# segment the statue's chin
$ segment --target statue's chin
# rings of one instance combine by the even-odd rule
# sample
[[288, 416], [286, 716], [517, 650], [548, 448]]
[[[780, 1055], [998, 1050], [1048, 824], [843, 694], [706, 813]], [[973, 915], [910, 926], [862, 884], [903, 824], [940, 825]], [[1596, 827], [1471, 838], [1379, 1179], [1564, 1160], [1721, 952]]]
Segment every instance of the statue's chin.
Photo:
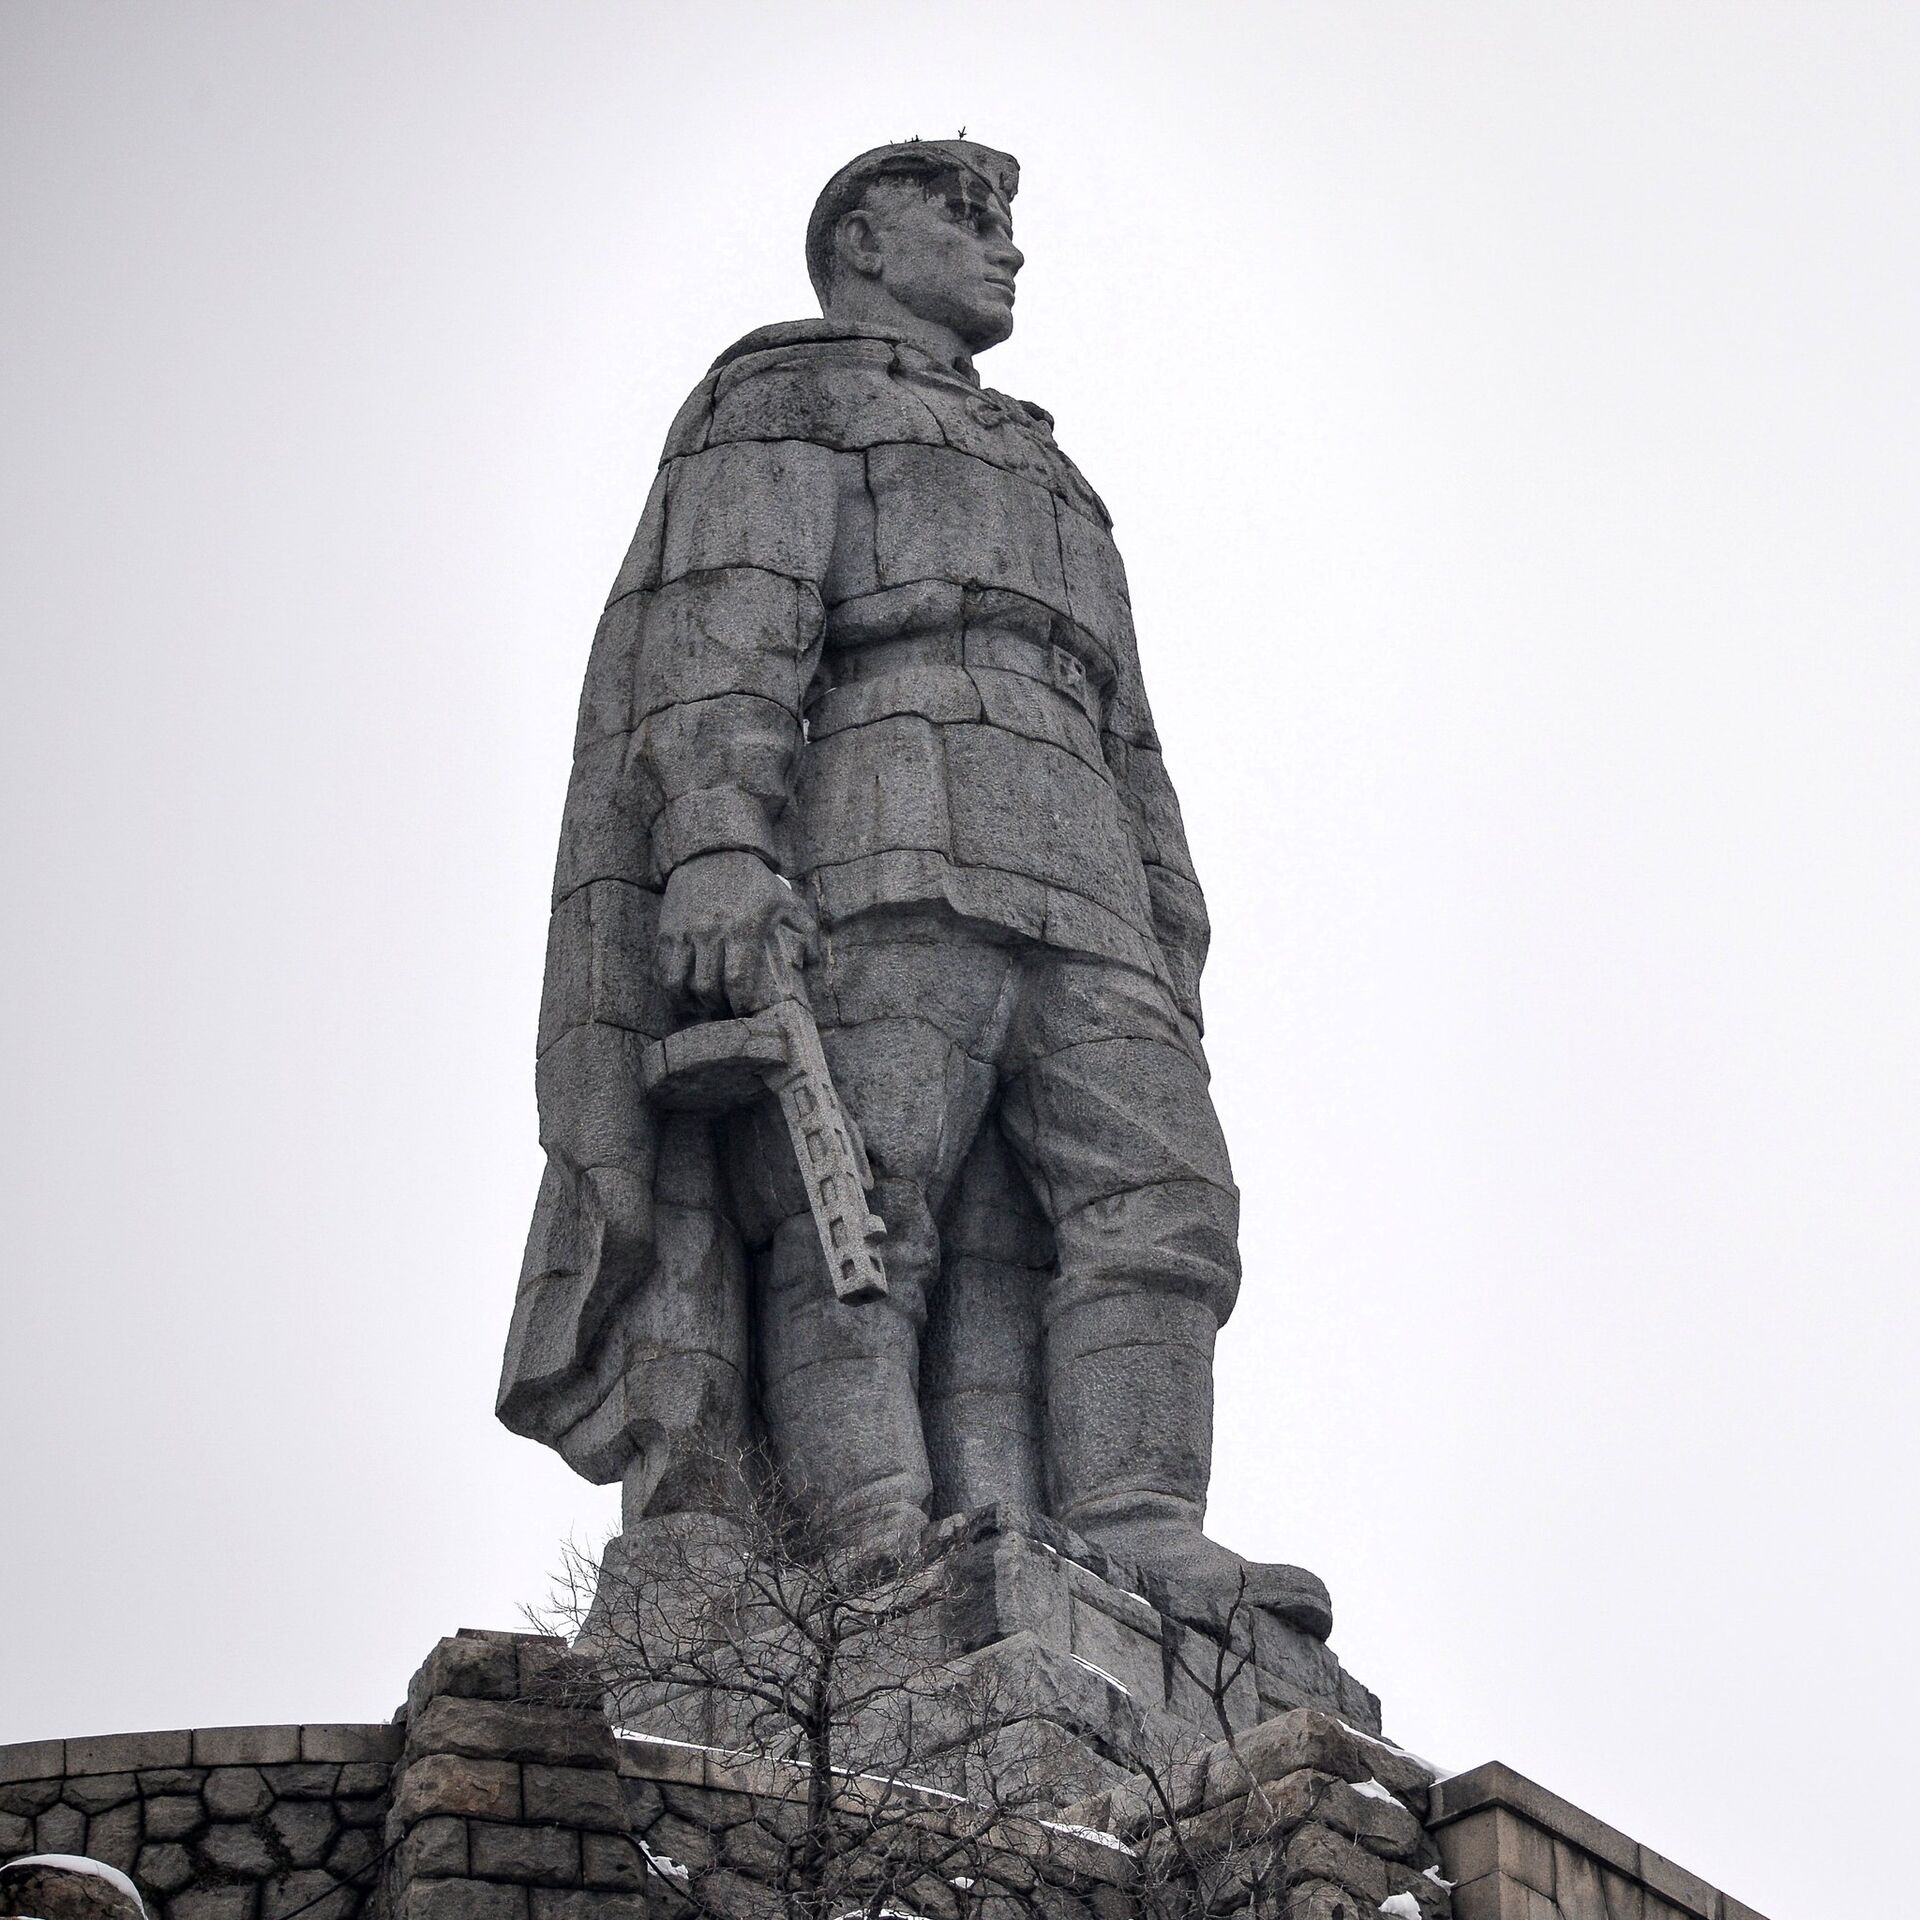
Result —
[[970, 353], [977, 354], [1003, 342], [1009, 338], [1014, 328], [1014, 316], [1009, 310], [977, 321], [962, 336]]

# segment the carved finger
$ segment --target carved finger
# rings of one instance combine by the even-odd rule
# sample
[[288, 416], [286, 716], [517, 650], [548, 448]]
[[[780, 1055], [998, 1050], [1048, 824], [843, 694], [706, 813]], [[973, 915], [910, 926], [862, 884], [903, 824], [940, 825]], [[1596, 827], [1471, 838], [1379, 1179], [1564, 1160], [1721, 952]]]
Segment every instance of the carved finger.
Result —
[[813, 949], [812, 929], [784, 923], [774, 929], [770, 968], [769, 998], [779, 995], [803, 997], [802, 979], [804, 966]]
[[735, 938], [727, 943], [724, 969], [727, 998], [733, 1011], [738, 1014], [749, 1014], [758, 1011], [768, 1003], [762, 950], [759, 942]]
[[723, 971], [724, 949], [721, 940], [711, 938], [698, 941], [694, 945], [691, 979], [693, 997], [704, 1005], [716, 1006], [723, 1000], [725, 983]]
[[663, 987], [672, 995], [685, 991], [688, 973], [692, 960], [692, 948], [685, 938], [677, 934], [662, 934], [657, 943], [655, 953], [656, 974]]
[[791, 898], [785, 924], [798, 936], [800, 961], [804, 962], [816, 956], [818, 945], [818, 920], [810, 905], [797, 893]]

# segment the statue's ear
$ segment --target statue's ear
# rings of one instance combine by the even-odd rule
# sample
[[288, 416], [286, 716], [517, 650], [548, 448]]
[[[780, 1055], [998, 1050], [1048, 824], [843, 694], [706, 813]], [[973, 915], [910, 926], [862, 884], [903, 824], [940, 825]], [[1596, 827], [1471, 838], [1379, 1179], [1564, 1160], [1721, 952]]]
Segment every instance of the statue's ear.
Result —
[[834, 249], [837, 261], [846, 269], [867, 278], [877, 277], [881, 269], [881, 250], [876, 225], [869, 210], [858, 208], [840, 216], [834, 228]]

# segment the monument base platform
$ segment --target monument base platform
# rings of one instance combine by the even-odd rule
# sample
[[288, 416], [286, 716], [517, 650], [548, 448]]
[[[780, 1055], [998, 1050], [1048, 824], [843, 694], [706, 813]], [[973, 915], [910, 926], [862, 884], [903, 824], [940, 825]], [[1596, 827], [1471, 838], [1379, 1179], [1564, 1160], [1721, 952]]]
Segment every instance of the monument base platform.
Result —
[[1380, 1701], [1343, 1668], [1329, 1646], [1256, 1609], [1225, 1609], [1209, 1617], [1188, 1613], [1148, 1574], [1040, 1516], [987, 1507], [944, 1523], [958, 1538], [955, 1582], [944, 1613], [949, 1656], [992, 1665], [1002, 1678], [1001, 1695], [1030, 1705], [1030, 1733], [1064, 1758], [1069, 1740], [1085, 1752], [1075, 1785], [1087, 1792], [1295, 1708], [1317, 1707], [1372, 1735], [1381, 1730]]
[[[16, 1854], [86, 1855], [133, 1878], [150, 1920], [777, 1920], [780, 1847], [812, 1778], [796, 1761], [646, 1737], [617, 1737], [571, 1685], [565, 1644], [533, 1635], [462, 1630], [430, 1653], [393, 1724], [206, 1729], [0, 1745], [0, 1914], [29, 1878], [3, 1867]], [[1280, 1920], [1761, 1920], [1755, 1911], [1495, 1762], [1437, 1782], [1417, 1760], [1326, 1710], [1294, 1705], [1228, 1740], [1200, 1741], [1152, 1790], [1124, 1776], [1085, 1799], [969, 1831], [965, 1804], [848, 1774], [834, 1790], [867, 1819], [892, 1808], [927, 1831], [905, 1909], [938, 1920], [1157, 1920], [1173, 1911]], [[1026, 1527], [998, 1531], [974, 1515], [965, 1545], [994, 1571], [973, 1630], [1008, 1628], [973, 1653], [1050, 1676], [1033, 1693], [1062, 1728], [1114, 1727], [1070, 1675], [1132, 1699], [1088, 1649], [1109, 1626], [1150, 1638], [1127, 1583]], [[54, 1916], [97, 1912], [98, 1877], [77, 1874], [70, 1908], [33, 1907]], [[1187, 1696], [1164, 1686], [1154, 1712], [1196, 1736]], [[1270, 1672], [1249, 1697], [1262, 1706], [1299, 1680]], [[1205, 1904], [1180, 1904], [1190, 1863]], [[897, 1854], [906, 1830], [897, 1816], [883, 1836]]]
[[[1030, 1511], [989, 1505], [938, 1523], [932, 1544], [943, 1565], [937, 1593], [915, 1628], [912, 1661], [925, 1675], [954, 1675], [950, 1706], [936, 1705], [914, 1750], [929, 1785], [957, 1784], [961, 1758], [999, 1770], [1045, 1780], [1057, 1806], [1174, 1763], [1212, 1742], [1298, 1708], [1316, 1708], [1374, 1736], [1381, 1728], [1379, 1700], [1344, 1669], [1329, 1646], [1257, 1609], [1224, 1608], [1210, 1617], [1183, 1606], [1148, 1574]], [[725, 1693], [678, 1690], [622, 1700], [616, 1716], [632, 1730], [729, 1750], [743, 1742]], [[602, 1580], [632, 1578], [621, 1569], [622, 1542], [610, 1548]], [[991, 1728], [968, 1722], [969, 1705], [991, 1700]]]

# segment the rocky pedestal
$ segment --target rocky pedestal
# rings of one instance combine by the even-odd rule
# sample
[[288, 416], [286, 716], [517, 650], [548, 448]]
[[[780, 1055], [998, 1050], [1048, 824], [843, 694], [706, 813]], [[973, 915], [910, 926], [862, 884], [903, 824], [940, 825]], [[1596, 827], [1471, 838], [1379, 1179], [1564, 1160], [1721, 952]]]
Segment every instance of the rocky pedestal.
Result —
[[[928, 1673], [950, 1675], [948, 1687], [908, 1676], [903, 1683], [931, 1701], [915, 1751], [916, 1769], [930, 1784], [959, 1784], [942, 1762], [963, 1752], [978, 1765], [984, 1735], [998, 1773], [1049, 1781], [1056, 1806], [1179, 1762], [1229, 1731], [1238, 1733], [1296, 1708], [1318, 1708], [1369, 1734], [1380, 1731], [1379, 1700], [1346, 1671], [1327, 1645], [1258, 1610], [1225, 1608], [1210, 1615], [1187, 1612], [1148, 1575], [1032, 1512], [988, 1506], [941, 1523], [936, 1540], [947, 1548], [936, 1593], [915, 1625], [914, 1660]], [[630, 1729], [726, 1750], [743, 1740], [725, 1691], [683, 1691], [640, 1705], [624, 1702], [619, 1716]]]
[[1440, 1854], [1424, 1825], [1434, 1787], [1433, 1770], [1417, 1758], [1320, 1710], [1297, 1707], [1230, 1739], [1216, 1742], [1170, 1773], [1124, 1783], [1065, 1810], [1064, 1823], [1111, 1833], [1134, 1850], [1134, 1891], [1142, 1913], [1200, 1913], [1217, 1920], [1242, 1911], [1283, 1920], [1355, 1920], [1379, 1912], [1407, 1920], [1451, 1920], [1450, 1883], [1440, 1872]]

